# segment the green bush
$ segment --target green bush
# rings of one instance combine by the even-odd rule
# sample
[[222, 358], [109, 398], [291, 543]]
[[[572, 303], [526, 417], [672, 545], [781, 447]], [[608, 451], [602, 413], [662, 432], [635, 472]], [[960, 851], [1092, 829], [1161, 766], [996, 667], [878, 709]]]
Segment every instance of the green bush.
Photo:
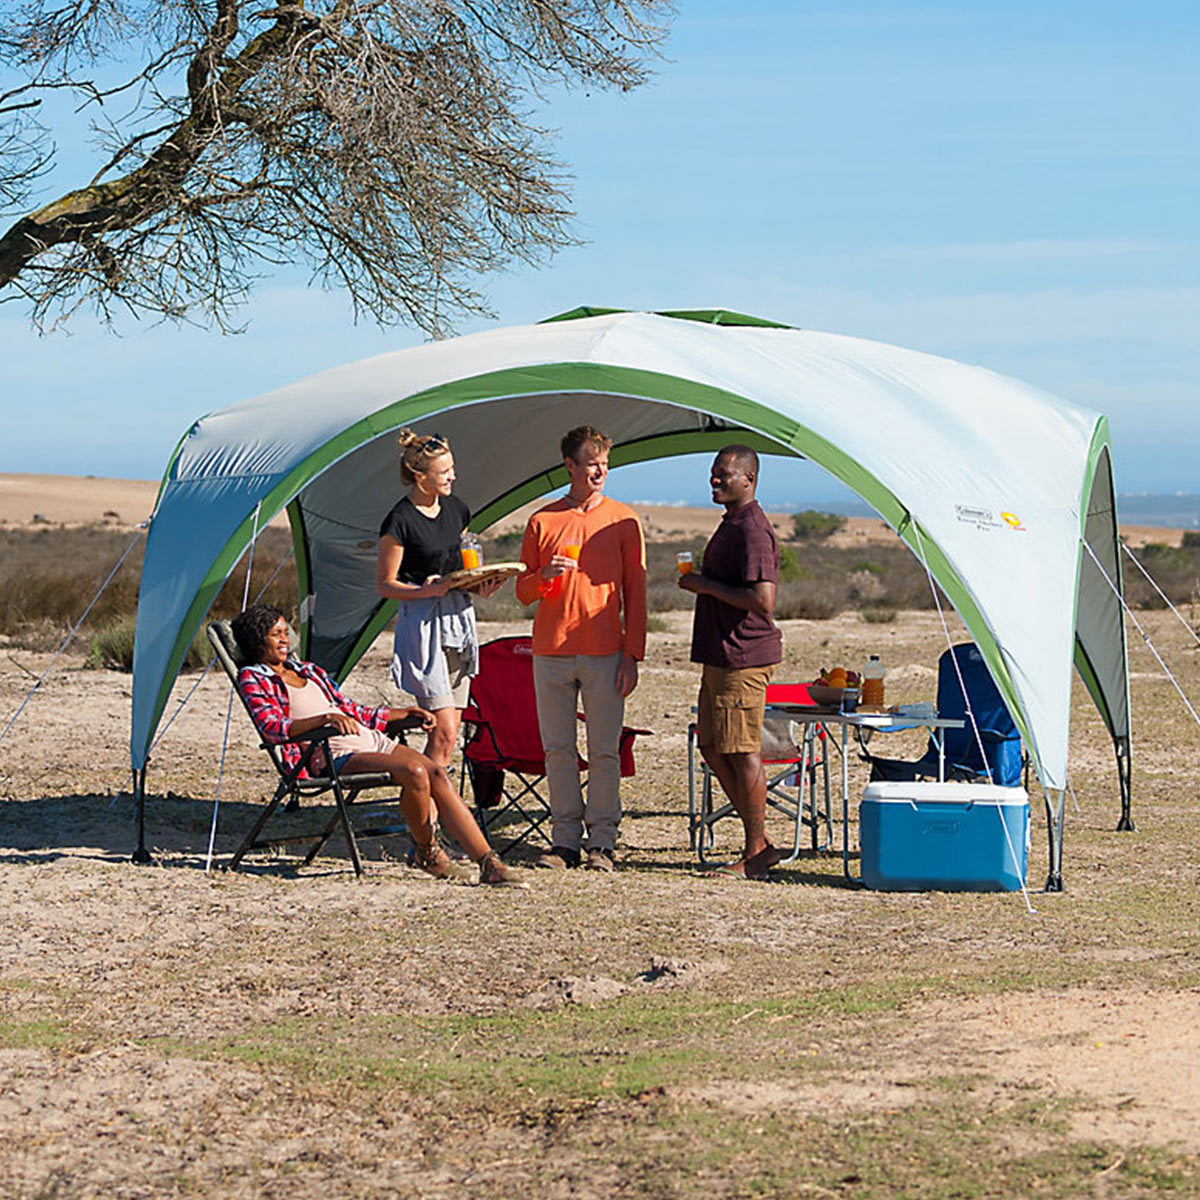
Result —
[[780, 547], [780, 555], [779, 578], [784, 581], [796, 581], [805, 578], [807, 573], [801, 565], [795, 552], [790, 546], [784, 545]]
[[93, 635], [85, 665], [89, 668], [132, 672], [135, 627], [136, 618], [124, 618], [102, 629]]
[[[127, 672], [132, 672], [136, 617], [125, 617], [103, 628], [93, 636], [85, 664], [87, 668], [113, 670]], [[182, 670], [202, 670], [213, 657], [213, 651], [205, 633], [202, 629], [193, 640], [184, 658]]]
[[1182, 533], [1182, 547], [1186, 549], [1195, 549], [1200, 548], [1200, 531], [1189, 530]]
[[796, 539], [827, 538], [845, 527], [848, 519], [842, 515], [814, 510], [805, 510], [793, 515], [793, 535]]

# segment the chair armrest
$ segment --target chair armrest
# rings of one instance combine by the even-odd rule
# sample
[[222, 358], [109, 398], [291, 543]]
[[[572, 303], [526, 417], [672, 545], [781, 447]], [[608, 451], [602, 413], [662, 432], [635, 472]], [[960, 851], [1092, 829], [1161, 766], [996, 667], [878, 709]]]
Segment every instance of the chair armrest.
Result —
[[329, 738], [338, 734], [339, 730], [332, 726], [322, 726], [282, 739], [277, 742], [269, 742], [265, 739], [260, 740], [260, 746], [264, 749], [290, 743], [304, 743], [317, 741], [324, 742]]
[[318, 741], [324, 741], [340, 732], [336, 726], [322, 726], [296, 735], [284, 740], [295, 742]]

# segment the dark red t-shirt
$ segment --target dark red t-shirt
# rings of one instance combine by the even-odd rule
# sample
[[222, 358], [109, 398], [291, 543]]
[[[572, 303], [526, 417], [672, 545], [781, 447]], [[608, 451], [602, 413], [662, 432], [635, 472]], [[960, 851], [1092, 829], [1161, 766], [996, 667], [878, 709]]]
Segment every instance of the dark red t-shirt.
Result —
[[[776, 664], [782, 660], [782, 636], [771, 618], [744, 610], [707, 595], [697, 595], [691, 649], [691, 661], [714, 666], [738, 669]], [[731, 586], [746, 587], [761, 582], [778, 583], [779, 546], [773, 528], [756, 500], [737, 512], [727, 512], [705, 548], [701, 569], [703, 576]]]

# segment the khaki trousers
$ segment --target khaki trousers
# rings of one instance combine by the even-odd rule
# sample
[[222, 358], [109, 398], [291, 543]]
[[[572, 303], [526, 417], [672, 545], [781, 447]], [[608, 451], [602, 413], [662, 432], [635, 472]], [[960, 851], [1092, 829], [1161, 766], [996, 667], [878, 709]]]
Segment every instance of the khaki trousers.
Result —
[[[620, 797], [619, 741], [623, 725], [624, 699], [617, 690], [616, 676], [621, 654], [611, 655], [533, 655], [533, 668], [540, 733], [545, 755], [552, 819], [552, 844], [569, 849], [582, 849], [585, 824], [589, 847], [614, 850], [621, 813]], [[588, 777], [586, 805], [583, 800], [576, 739], [577, 713], [581, 703], [586, 718]]]

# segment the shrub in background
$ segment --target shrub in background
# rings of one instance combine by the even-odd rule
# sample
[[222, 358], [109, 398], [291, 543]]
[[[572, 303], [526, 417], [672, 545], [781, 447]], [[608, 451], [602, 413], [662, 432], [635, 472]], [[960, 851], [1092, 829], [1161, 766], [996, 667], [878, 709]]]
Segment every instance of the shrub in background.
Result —
[[[126, 617], [103, 628], [93, 635], [87, 657], [84, 664], [86, 668], [122, 671], [127, 673], [132, 671], [136, 617]], [[193, 640], [184, 657], [182, 671], [204, 669], [213, 657], [213, 651], [203, 628]]]
[[838, 514], [808, 509], [793, 515], [793, 535], [796, 539], [827, 538], [844, 528], [848, 518]]
[[794, 581], [807, 578], [808, 573], [799, 561], [795, 551], [787, 544], [780, 546], [780, 556], [779, 577], [781, 581]]
[[885, 607], [864, 607], [861, 611], [861, 617], [867, 623], [893, 623], [897, 616], [897, 609]]

